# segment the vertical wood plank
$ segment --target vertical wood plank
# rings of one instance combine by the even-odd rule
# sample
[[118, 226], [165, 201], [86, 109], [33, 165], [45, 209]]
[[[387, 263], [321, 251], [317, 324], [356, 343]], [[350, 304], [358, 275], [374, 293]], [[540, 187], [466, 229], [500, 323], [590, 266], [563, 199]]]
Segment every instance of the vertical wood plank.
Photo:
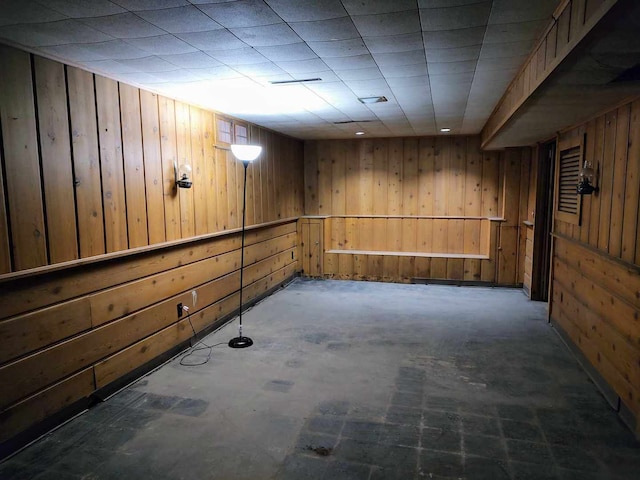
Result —
[[4, 273], [8, 273], [12, 271], [11, 264], [10, 247], [9, 232], [5, 196], [3, 172], [4, 168], [4, 160], [2, 154], [2, 149], [0, 149], [0, 274]]
[[[468, 137], [466, 146], [465, 195], [464, 216], [482, 216], [482, 156], [480, 148], [480, 139], [478, 135], [472, 137]], [[480, 254], [480, 229], [481, 221], [467, 220], [464, 223], [464, 252]], [[481, 268], [480, 260], [472, 259], [464, 259], [464, 279], [468, 281], [476, 281], [480, 280]]]
[[158, 108], [158, 95], [140, 89], [140, 95], [142, 130], [144, 171], [145, 175], [148, 233], [149, 245], [166, 241], [165, 230], [165, 215], [161, 158], [159, 117]]
[[[178, 167], [182, 165], [189, 165], [193, 170], [193, 164], [191, 156], [191, 135], [190, 112], [189, 106], [181, 102], [175, 102], [175, 109], [177, 159]], [[193, 185], [192, 188], [177, 188], [179, 199], [180, 197], [180, 226], [181, 238], [187, 238], [195, 235], [194, 189]]]
[[105, 253], [106, 249], [105, 242], [104, 221], [101, 188], [101, 178], [98, 139], [97, 118], [93, 75], [83, 70], [73, 67], [67, 67], [67, 77], [74, 171], [75, 175], [75, 189], [80, 256], [84, 258]]
[[[318, 176], [319, 172], [318, 167], [318, 141], [304, 141], [304, 181], [305, 185], [304, 212], [305, 215], [319, 215], [318, 194]], [[263, 171], [261, 166], [261, 172]]]
[[329, 146], [327, 142], [318, 142], [318, 213], [321, 215], [330, 215], [332, 211], [331, 200], [332, 183], [331, 174], [331, 166]]
[[498, 187], [499, 165], [499, 153], [495, 152], [484, 152], [482, 162], [483, 169], [482, 176], [482, 216], [491, 217], [498, 217]]
[[602, 174], [601, 179], [602, 180], [599, 194], [601, 198], [600, 213], [600, 221], [598, 237], [598, 248], [605, 251], [609, 252], [609, 238], [610, 230], [609, 226], [613, 193], [613, 174], [615, 157], [616, 137], [617, 112], [609, 112], [605, 118], [604, 151], [602, 158], [601, 170]]
[[[375, 139], [362, 142], [365, 147], [364, 154], [366, 155], [361, 160], [360, 175], [367, 174], [363, 178], [360, 185], [363, 199], [366, 199], [362, 206], [362, 214], [368, 214], [383, 215], [388, 213], [388, 161], [389, 147], [387, 142], [382, 139]], [[372, 175], [369, 174], [369, 167], [372, 161]], [[369, 189], [373, 190], [369, 193]]]
[[[435, 148], [435, 137], [421, 137], [419, 143], [419, 164], [418, 168], [419, 180], [419, 192], [418, 213], [422, 216], [428, 216], [433, 215], [434, 193], [434, 176], [435, 162], [434, 158]], [[428, 252], [433, 251], [433, 219], [419, 219], [417, 227], [417, 249], [421, 252]], [[417, 257], [415, 265], [415, 276], [419, 278], [431, 278], [431, 259], [426, 257]]]
[[79, 258], [77, 238], [75, 200], [69, 131], [65, 70], [61, 63], [35, 56], [34, 61], [36, 92], [36, 98], [38, 109], [38, 123], [44, 192], [46, 210], [47, 240], [49, 251], [49, 264], [58, 263]]
[[388, 140], [389, 143], [387, 181], [388, 179], [387, 215], [399, 215], [402, 213], [403, 167], [403, 143], [401, 138], [393, 138]]
[[159, 108], [159, 116], [161, 140], [161, 155], [165, 219], [165, 225], [166, 241], [171, 241], [181, 238], [180, 213], [180, 201], [175, 182], [174, 166], [177, 161], [176, 140], [175, 105], [174, 101], [162, 96], [158, 96]]
[[204, 145], [204, 131], [203, 126], [202, 111], [198, 108], [191, 106], [189, 110], [190, 120], [191, 156], [193, 176], [193, 188], [194, 231], [195, 235], [202, 235], [208, 233], [210, 230], [208, 223], [208, 209], [207, 194], [208, 184], [205, 172]]
[[139, 89], [125, 84], [120, 84], [120, 101], [124, 165], [128, 235], [130, 248], [140, 247], [149, 244], [147, 220], [146, 189], [142, 140], [142, 127]]
[[[599, 187], [601, 188], [602, 175], [603, 169], [604, 142], [605, 122], [605, 115], [596, 118], [594, 138], [593, 166], [597, 173]], [[602, 194], [592, 195], [589, 228], [589, 244], [594, 247], [598, 247], [599, 237], [600, 212], [602, 201]]]
[[215, 173], [216, 165], [215, 132], [214, 113], [203, 111], [203, 118], [204, 146], [204, 181], [206, 185], [205, 191], [207, 208], [207, 223], [210, 234], [219, 230], [217, 222], [217, 195], [216, 186], [217, 178]]
[[640, 251], [636, 246], [636, 242], [640, 242], [640, 236], [637, 235], [638, 215], [640, 212], [639, 204], [640, 182], [640, 101], [636, 100], [631, 104], [629, 134], [627, 179], [625, 189], [625, 196], [623, 220], [622, 259], [631, 262], [638, 264]]
[[[587, 195], [582, 197], [582, 202], [580, 220], [580, 241], [587, 244], [589, 241], [590, 223], [592, 219], [591, 216], [591, 208], [594, 195]], [[593, 158], [595, 146], [595, 120], [592, 120], [587, 123], [585, 128], [584, 157], [585, 161], [591, 161], [593, 166], [595, 163]]]
[[30, 54], [0, 44], [0, 120], [2, 127], [2, 132], [8, 203], [11, 228], [14, 270], [22, 270], [48, 264], [43, 202], [40, 185], [41, 180], [36, 128], [36, 120], [31, 72]]
[[[448, 202], [448, 173], [450, 165], [451, 143], [451, 137], [440, 136], [436, 138], [434, 157], [435, 158], [434, 181], [434, 199], [433, 214], [437, 216], [449, 215]], [[442, 232], [446, 237], [446, 230]]]
[[625, 193], [625, 187], [627, 176], [628, 149], [629, 133], [630, 109], [630, 103], [619, 108], [617, 112], [617, 117], [615, 137], [615, 153], [613, 171], [613, 184], [611, 210], [609, 251], [610, 255], [617, 257], [621, 257], [622, 247], [622, 239]]
[[217, 190], [216, 193], [217, 227], [218, 231], [230, 229], [229, 222], [228, 184], [227, 173], [227, 157], [228, 151], [224, 149], [216, 147], [214, 151], [215, 155], [215, 170]]
[[106, 245], [106, 252], [122, 251], [128, 248], [124, 171], [123, 164], [118, 85], [115, 81], [96, 75], [95, 80], [98, 125], [101, 163], [102, 183]]
[[331, 195], [332, 199], [332, 215], [342, 215], [346, 214], [346, 196], [345, 192], [346, 186], [346, 180], [345, 147], [345, 143], [341, 142], [336, 142], [331, 145], [330, 150], [332, 189]]
[[[358, 179], [360, 165], [359, 158], [359, 141], [353, 140], [346, 143], [345, 147], [346, 179], [345, 185], [346, 191], [346, 204], [345, 211], [347, 215], [353, 215], [360, 214], [362, 210], [361, 203], [361, 196], [360, 183]], [[354, 257], [354, 262], [357, 260]]]

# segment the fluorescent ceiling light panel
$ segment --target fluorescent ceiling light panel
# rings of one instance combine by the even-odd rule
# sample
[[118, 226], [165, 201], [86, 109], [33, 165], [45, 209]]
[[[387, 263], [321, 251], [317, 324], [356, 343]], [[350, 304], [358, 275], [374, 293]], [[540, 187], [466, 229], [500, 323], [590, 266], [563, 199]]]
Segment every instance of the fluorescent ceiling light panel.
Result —
[[373, 97], [359, 97], [358, 99], [361, 103], [366, 104], [371, 104], [387, 102], [388, 101], [386, 97], [382, 96], [377, 96]]

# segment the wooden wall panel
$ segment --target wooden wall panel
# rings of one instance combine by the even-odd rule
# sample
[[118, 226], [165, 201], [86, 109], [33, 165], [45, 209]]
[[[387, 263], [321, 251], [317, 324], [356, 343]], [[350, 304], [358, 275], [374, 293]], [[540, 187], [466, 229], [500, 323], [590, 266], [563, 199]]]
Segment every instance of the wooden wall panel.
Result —
[[[483, 231], [479, 217], [504, 217], [505, 233], [500, 244], [501, 268], [500, 283], [521, 284], [524, 273], [517, 250], [525, 248], [526, 233], [521, 230], [521, 216], [527, 215], [528, 176], [523, 173], [519, 163], [525, 162], [525, 172], [529, 171], [530, 149], [515, 149], [510, 153], [509, 168], [505, 168], [505, 156], [499, 152], [480, 152], [479, 137], [453, 137], [441, 136], [337, 141], [309, 141], [305, 143], [305, 177], [306, 215], [331, 215], [330, 225], [326, 230], [325, 275], [341, 278], [363, 278], [390, 281], [408, 281], [420, 271], [418, 276], [463, 281], [499, 281], [495, 276], [496, 249], [485, 267], [485, 279], [481, 278], [483, 261], [472, 256], [491, 250], [491, 242], [482, 243]], [[500, 232], [491, 237], [492, 229], [487, 226], [483, 234], [488, 241], [497, 242]], [[436, 255], [409, 255], [410, 252]]]
[[80, 256], [83, 258], [106, 253], [101, 184], [101, 179], [95, 95], [94, 90], [94, 79], [92, 74], [74, 67], [67, 67], [67, 80], [73, 159], [75, 179], [76, 206]]
[[66, 81], [64, 65], [39, 57], [34, 57], [34, 63], [38, 119], [38, 127], [40, 134], [40, 144], [49, 254], [49, 263], [57, 263], [77, 259], [79, 255], [77, 239], [75, 202], [68, 120]]
[[145, 171], [144, 167], [140, 95], [138, 89], [121, 83], [119, 87], [120, 99], [120, 113], [122, 125], [122, 135], [125, 183], [128, 239], [130, 248], [140, 247], [149, 244], [148, 234]]
[[[0, 258], [0, 274], [85, 258], [210, 234], [241, 226], [243, 166], [227, 150], [215, 148], [215, 114], [149, 92], [2, 45], [0, 52], [2, 66], [0, 108], [2, 115], [2, 186], [0, 208], [0, 251], [8, 249]], [[252, 225], [302, 215], [304, 199], [304, 170], [302, 143], [253, 126], [248, 126], [253, 140], [265, 148], [260, 160], [248, 170], [247, 193], [247, 224]], [[191, 165], [193, 185], [191, 189], [175, 189], [174, 163]]]
[[140, 97], [142, 132], [144, 167], [147, 216], [148, 236], [149, 245], [166, 241], [165, 226], [165, 216], [163, 182], [161, 156], [158, 102], [158, 95], [140, 89]]
[[106, 247], [107, 252], [113, 252], [128, 249], [127, 218], [121, 132], [118, 83], [113, 80], [99, 76], [95, 76], [96, 99], [101, 165]]
[[9, 216], [11, 224], [13, 266], [16, 271], [45, 265], [48, 261], [41, 181], [35, 107], [31, 71], [31, 59], [29, 54], [4, 46], [0, 44], [0, 121], [2, 128], [2, 133]]
[[640, 356], [640, 332], [637, 319], [640, 314], [640, 304], [637, 293], [640, 289], [640, 273], [637, 247], [639, 239], [637, 228], [640, 208], [638, 171], [640, 163], [640, 148], [638, 118], [640, 100], [635, 100], [586, 123], [560, 134], [560, 142], [585, 133], [585, 158], [593, 162], [598, 175], [597, 181], [599, 192], [585, 199], [589, 208], [583, 208], [580, 225], [569, 225], [555, 219], [554, 263], [552, 283], [551, 316], [563, 328], [629, 409], [640, 419], [640, 406], [637, 382], [640, 377], [637, 367]]

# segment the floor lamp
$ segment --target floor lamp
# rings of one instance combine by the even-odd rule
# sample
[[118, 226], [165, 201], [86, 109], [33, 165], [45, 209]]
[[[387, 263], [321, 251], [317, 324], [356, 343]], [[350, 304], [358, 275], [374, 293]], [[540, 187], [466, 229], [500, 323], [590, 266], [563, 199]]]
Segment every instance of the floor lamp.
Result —
[[243, 348], [250, 347], [253, 343], [252, 339], [242, 335], [243, 285], [244, 250], [245, 238], [246, 201], [247, 168], [250, 163], [257, 159], [263, 148], [257, 145], [235, 145], [231, 145], [231, 150], [234, 156], [243, 163], [244, 169], [243, 203], [242, 210], [241, 258], [240, 273], [239, 330], [239, 335], [231, 339], [228, 344], [230, 348]]

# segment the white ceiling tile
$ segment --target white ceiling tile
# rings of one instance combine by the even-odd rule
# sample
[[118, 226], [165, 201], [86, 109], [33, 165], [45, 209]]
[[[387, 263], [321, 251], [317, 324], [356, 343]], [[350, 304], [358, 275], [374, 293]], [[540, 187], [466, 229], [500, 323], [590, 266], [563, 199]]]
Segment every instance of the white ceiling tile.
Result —
[[268, 62], [268, 59], [262, 55], [255, 49], [251, 47], [244, 47], [244, 48], [225, 50], [207, 51], [208, 54], [217, 60], [227, 65], [233, 66]]
[[278, 66], [279, 66], [284, 70], [290, 73], [295, 74], [311, 72], [317, 72], [328, 71], [329, 68], [321, 59], [317, 58], [315, 59], [296, 61], [289, 61], [277, 62]]
[[488, 0], [463, 6], [439, 8], [421, 9], [420, 13], [422, 28], [423, 31], [432, 31], [462, 29], [473, 27], [483, 26], [487, 24], [491, 10], [492, 1]]
[[286, 0], [267, 0], [267, 2], [272, 9], [287, 22], [293, 22], [323, 20], [348, 16], [340, 0], [315, 0], [312, 2], [302, 2]]
[[394, 53], [376, 53], [372, 55], [379, 66], [395, 66], [412, 65], [427, 61], [426, 60], [425, 53], [423, 49], [419, 49], [411, 51]]
[[358, 55], [346, 57], [324, 58], [323, 60], [328, 66], [334, 70], [343, 70], [365, 68], [372, 68], [377, 66], [372, 56], [368, 54], [363, 55]]
[[131, 83], [141, 85], [147, 84], [152, 85], [162, 82], [159, 78], [149, 73], [140, 72], [126, 73], [127, 72], [117, 74], [117, 79], [126, 83]]
[[487, 44], [483, 45], [480, 54], [480, 58], [487, 59], [510, 57], [517, 57], [528, 54], [531, 49], [531, 41], [522, 41], [518, 42]]
[[248, 27], [246, 28], [234, 28], [230, 31], [247, 44], [251, 46], [258, 47], [264, 46], [264, 47], [284, 45], [288, 44], [301, 43], [300, 37], [285, 23], [278, 23], [272, 25]]
[[149, 37], [125, 40], [127, 42], [135, 47], [155, 55], [164, 55], [193, 53], [198, 51], [194, 47], [172, 35], [167, 34], [156, 37]]
[[[69, 17], [74, 18], [92, 17], [124, 13], [125, 9], [108, 0], [44, 0], [43, 3], [48, 7]], [[20, 3], [32, 3], [22, 1]]]
[[156, 56], [147, 57], [136, 59], [126, 59], [118, 60], [118, 62], [139, 72], [145, 72], [150, 73], [168, 71], [177, 70], [178, 68], [174, 65]]
[[373, 67], [375, 68], [370, 68], [350, 70], [342, 70], [336, 72], [337, 76], [342, 80], [347, 81], [356, 80], [360, 80], [383, 79], [382, 75], [380, 71], [377, 67]]
[[192, 5], [168, 9], [137, 12], [138, 15], [152, 24], [170, 33], [188, 33], [199, 32], [222, 29], [223, 27]]
[[0, 19], [0, 26], [33, 23], [54, 22], [68, 17], [61, 12], [52, 10], [46, 6], [33, 2], [29, 2], [22, 0], [3, 0], [0, 5], [1, 12]]
[[415, 50], [419, 48], [423, 48], [423, 41], [422, 34], [418, 33], [413, 33], [415, 34], [398, 35], [387, 37], [370, 37], [364, 38], [365, 43], [369, 49], [371, 53], [386, 53], [405, 52]]
[[173, 83], [179, 83], [194, 82], [202, 80], [199, 76], [186, 70], [174, 70], [176, 71], [159, 72], [152, 74], [156, 77], [162, 82]]
[[238, 0], [238, 1], [218, 3], [211, 5], [204, 4], [199, 7], [201, 10], [226, 28], [237, 28], [275, 24], [283, 21], [263, 0]]
[[[252, 75], [250, 78], [254, 80], [257, 83], [263, 86], [272, 86], [272, 82], [285, 81], [289, 81], [296, 79], [288, 73], [273, 74], [268, 74], [260, 76]], [[235, 65], [234, 69], [238, 69], [239, 67]]]
[[317, 58], [317, 55], [303, 42], [299, 43], [284, 45], [269, 47], [257, 47], [256, 50], [270, 60], [276, 62], [280, 61], [303, 60], [307, 60]]
[[320, 57], [343, 57], [368, 54], [368, 51], [361, 38], [344, 40], [320, 42], [308, 42], [309, 47]]
[[469, 5], [473, 4], [478, 3], [478, 0], [418, 0], [418, 8], [438, 8], [453, 7]]
[[97, 61], [86, 61], [81, 63], [88, 69], [93, 72], [102, 73], [112, 75], [123, 73], [132, 73], [136, 71], [136, 69], [122, 64], [116, 61], [112, 60], [101, 60]]
[[519, 57], [511, 57], [487, 59], [488, 58], [480, 58], [477, 63], [476, 72], [494, 72], [508, 70], [508, 74], [515, 73], [514, 70], [517, 70], [523, 63], [526, 59], [528, 55], [524, 55]]
[[484, 37], [484, 43], [486, 44], [510, 42], [527, 40], [531, 42], [535, 41], [541, 32], [541, 30], [547, 26], [547, 22], [543, 20], [504, 24], [489, 24], [486, 29], [486, 33]]
[[181, 68], [198, 68], [213, 67], [221, 65], [221, 63], [201, 51], [198, 51], [193, 53], [166, 55], [158, 55], [163, 59]]
[[482, 44], [485, 34], [486, 26], [462, 29], [427, 32], [423, 32], [425, 48], [449, 48], [473, 46]]
[[75, 20], [63, 20], [54, 22], [41, 24], [13, 25], [12, 26], [0, 27], [0, 38], [5, 38], [23, 45], [32, 47], [60, 45], [67, 44], [80, 44], [106, 41], [112, 39], [112, 37], [89, 27]]
[[230, 79], [243, 77], [240, 73], [230, 67], [225, 65], [220, 65], [222, 66], [203, 68], [193, 69], [189, 69], [188, 71], [202, 79], [210, 80], [223, 79]]
[[359, 97], [385, 96], [389, 99], [391, 92], [388, 85], [384, 79], [375, 79], [371, 80], [353, 80], [345, 81], [345, 84]]
[[475, 59], [470, 61], [452, 62], [429, 62], [429, 74], [431, 75], [464, 73], [469, 72], [474, 72], [478, 63]]
[[414, 11], [399, 12], [373, 15], [356, 16], [352, 18], [360, 34], [364, 37], [375, 37], [399, 35], [415, 33], [421, 31], [420, 22], [419, 18]]
[[392, 66], [381, 66], [379, 67], [383, 74], [386, 79], [401, 77], [408, 77], [423, 76], [427, 75], [427, 65], [425, 61], [411, 65], [403, 65], [402, 67]]
[[102, 60], [110, 58], [89, 49], [88, 49], [86, 45], [68, 44], [63, 45], [44, 47], [40, 47], [40, 50], [49, 54], [57, 58], [65, 58], [63, 59], [79, 62]]
[[135, 38], [157, 36], [167, 33], [132, 13], [124, 13], [113, 15], [82, 19], [83, 23], [95, 29], [117, 38]]
[[178, 37], [198, 49], [203, 50], [220, 50], [237, 49], [247, 47], [247, 45], [230, 32], [224, 29], [201, 32], [176, 34]]
[[352, 21], [349, 17], [343, 17], [328, 20], [297, 22], [289, 24], [295, 32], [304, 40], [308, 42], [317, 41], [323, 41], [342, 40], [355, 38], [359, 38], [360, 36]]
[[474, 72], [466, 72], [464, 73], [460, 73], [439, 75], [435, 75], [430, 73], [430, 83], [433, 89], [434, 89], [443, 85], [452, 86], [458, 86], [463, 87], [470, 86], [474, 76]]
[[186, 5], [189, 3], [185, 0], [112, 0], [116, 3], [130, 11], [148, 10], [168, 8]]
[[513, 23], [522, 22], [523, 18], [529, 20], [540, 20], [544, 19], [551, 21], [551, 14], [558, 5], [558, 0], [538, 0], [534, 1], [526, 0], [493, 0], [494, 4], [491, 14], [491, 24], [506, 23]]
[[275, 64], [271, 62], [266, 62], [264, 63], [253, 64], [245, 65], [239, 65], [233, 68], [243, 74], [250, 77], [257, 77], [271, 75], [279, 75], [287, 73]]
[[477, 46], [453, 48], [431, 49], [427, 49], [427, 59], [428, 63], [435, 62], [455, 62], [475, 60], [479, 58], [481, 46]]
[[389, 86], [393, 89], [398, 88], [402, 88], [406, 86], [422, 85], [424, 84], [429, 85], [429, 76], [417, 76], [415, 77], [405, 77], [391, 78], [387, 78], [387, 82]]
[[85, 48], [97, 54], [101, 55], [105, 58], [114, 59], [125, 59], [140, 58], [150, 56], [146, 52], [131, 45], [121, 40], [112, 40], [110, 41], [97, 43], [86, 45]]
[[403, 11], [416, 9], [416, 0], [395, 0], [391, 1], [387, 0], [369, 0], [365, 1], [361, 0], [343, 0], [342, 3], [350, 15], [362, 15], [379, 14]]

